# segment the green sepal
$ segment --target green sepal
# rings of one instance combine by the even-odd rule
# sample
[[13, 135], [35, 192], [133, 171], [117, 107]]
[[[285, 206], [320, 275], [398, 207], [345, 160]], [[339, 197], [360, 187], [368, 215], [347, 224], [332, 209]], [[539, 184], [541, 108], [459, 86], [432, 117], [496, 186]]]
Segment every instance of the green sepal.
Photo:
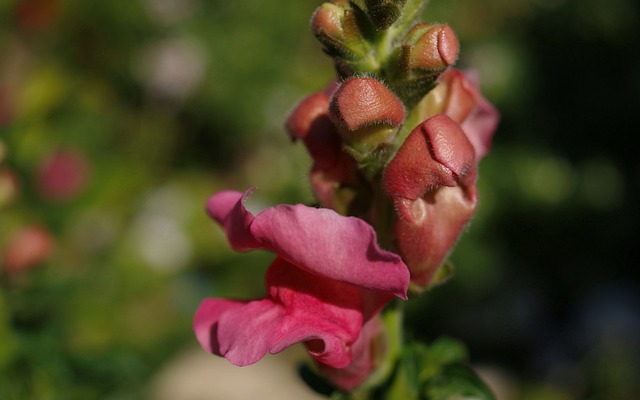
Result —
[[375, 26], [377, 30], [383, 30], [388, 28], [402, 15], [402, 8], [406, 2], [406, 0], [365, 0], [368, 14]]
[[438, 268], [435, 274], [432, 279], [429, 283], [428, 287], [429, 289], [440, 285], [446, 282], [451, 278], [452, 278], [455, 273], [455, 267], [450, 261], [446, 261], [443, 265]]

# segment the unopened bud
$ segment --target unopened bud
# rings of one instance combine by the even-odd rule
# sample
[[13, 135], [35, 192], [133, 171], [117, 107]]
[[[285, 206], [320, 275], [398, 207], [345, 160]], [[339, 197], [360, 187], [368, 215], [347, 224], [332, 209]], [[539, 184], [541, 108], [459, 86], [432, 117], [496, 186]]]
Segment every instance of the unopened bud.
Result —
[[366, 155], [378, 147], [382, 143], [390, 141], [395, 135], [397, 126], [403, 122], [405, 117], [404, 107], [400, 99], [383, 84], [378, 80], [371, 78], [350, 78], [341, 85], [332, 98], [329, 109], [331, 118], [337, 126], [341, 127], [341, 133], [345, 141], [361, 154]]
[[475, 182], [476, 173], [474, 149], [463, 131], [457, 123], [445, 115], [440, 114], [422, 123], [411, 132], [396, 155], [388, 165], [384, 173], [384, 184], [387, 195], [392, 199], [395, 206], [398, 219], [395, 226], [395, 240], [400, 254], [411, 272], [411, 281], [414, 287], [419, 289], [427, 287], [453, 247], [461, 231], [473, 214], [477, 201]]
[[371, 78], [352, 78], [345, 81], [338, 89], [331, 100], [330, 109], [330, 115], [335, 122], [349, 131], [356, 131], [368, 126], [381, 125], [397, 126], [403, 122], [405, 115], [404, 107], [400, 99], [378, 80]]
[[312, 31], [316, 37], [324, 46], [326, 52], [333, 57], [340, 57], [346, 60], [357, 60], [365, 56], [368, 50], [368, 46], [362, 37], [354, 12], [348, 4], [341, 5], [330, 3], [324, 3], [314, 11], [311, 21], [311, 27]]
[[406, 0], [365, 0], [366, 7], [370, 18], [378, 30], [382, 30], [386, 29], [390, 26], [401, 16], [402, 8], [406, 2]]
[[386, 168], [384, 176], [385, 190], [390, 197], [414, 200], [422, 196], [427, 192], [442, 186], [456, 186], [460, 180], [468, 179], [475, 167], [475, 156], [474, 149], [459, 125], [448, 117], [442, 114], [427, 120], [414, 129], [409, 135], [393, 159]]
[[405, 39], [403, 48], [406, 66], [410, 69], [436, 71], [440, 71], [455, 63], [457, 59], [459, 50], [459, 44], [454, 32], [448, 25], [431, 25], [424, 23], [415, 25], [410, 31]]
[[317, 8], [312, 17], [311, 22], [312, 31], [323, 44], [331, 44], [334, 42], [339, 42], [344, 40], [342, 25], [341, 21], [344, 15], [344, 10], [336, 5], [329, 3], [324, 3], [319, 7]]
[[307, 136], [311, 126], [316, 119], [323, 115], [327, 115], [329, 106], [329, 96], [323, 92], [319, 92], [311, 95], [301, 101], [290, 114], [285, 126], [293, 142], [298, 139], [303, 139]]

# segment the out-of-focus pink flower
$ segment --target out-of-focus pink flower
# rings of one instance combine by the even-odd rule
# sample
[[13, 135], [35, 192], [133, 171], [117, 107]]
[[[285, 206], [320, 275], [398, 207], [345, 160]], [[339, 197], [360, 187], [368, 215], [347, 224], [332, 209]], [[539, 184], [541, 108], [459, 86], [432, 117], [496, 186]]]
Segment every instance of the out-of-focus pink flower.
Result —
[[476, 161], [474, 147], [458, 124], [446, 115], [440, 114], [425, 121], [412, 131], [386, 169], [384, 175], [385, 190], [392, 199], [396, 208], [398, 219], [395, 228], [396, 241], [400, 254], [409, 267], [411, 274], [411, 282], [420, 287], [425, 287], [430, 281], [453, 247], [464, 226], [472, 216], [477, 202], [477, 195], [475, 186], [476, 170]]
[[[221, 224], [232, 247], [238, 251], [264, 248], [277, 254], [266, 275], [267, 298], [247, 302], [222, 299], [206, 299], [199, 308], [194, 319], [194, 329], [197, 339], [205, 350], [223, 356], [236, 365], [243, 366], [257, 362], [267, 353], [275, 354], [298, 342], [304, 342], [310, 354], [327, 368], [348, 368], [355, 360], [360, 365], [368, 365], [362, 360], [368, 347], [357, 343], [363, 331], [363, 327], [394, 295], [405, 299], [410, 274], [398, 255], [379, 249], [373, 229], [362, 220], [352, 217], [343, 217], [331, 210], [313, 208], [302, 205], [281, 205], [267, 209], [254, 216], [242, 204], [250, 191], [244, 193], [229, 191], [216, 194], [207, 202], [207, 210], [212, 218]], [[368, 369], [362, 376], [354, 372], [346, 374], [352, 377], [336, 383], [345, 387], [356, 386], [368, 373]]]
[[76, 150], [64, 149], [55, 152], [45, 159], [38, 169], [36, 179], [36, 183], [39, 190], [42, 195], [49, 200], [56, 201], [64, 201], [72, 199], [80, 193], [85, 187], [88, 181], [89, 175], [89, 163], [84, 154]]
[[59, 0], [19, 0], [16, 6], [15, 12], [17, 21], [22, 28], [34, 31], [42, 31], [48, 29], [57, 19], [59, 12]]
[[49, 231], [42, 227], [38, 226], [29, 226], [19, 231], [10, 239], [5, 248], [2, 259], [3, 271], [9, 275], [17, 273], [35, 266], [48, 258], [52, 253], [54, 249], [54, 241], [52, 236]]

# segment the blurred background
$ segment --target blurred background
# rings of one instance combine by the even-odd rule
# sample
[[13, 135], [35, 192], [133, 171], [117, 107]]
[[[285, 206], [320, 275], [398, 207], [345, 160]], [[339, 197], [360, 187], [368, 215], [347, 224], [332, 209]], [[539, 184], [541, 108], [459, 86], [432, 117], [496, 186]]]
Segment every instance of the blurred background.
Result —
[[[297, 380], [292, 360], [298, 360], [300, 350], [266, 358], [269, 368], [228, 369], [228, 364], [200, 351], [191, 333], [191, 318], [201, 299], [210, 296], [253, 298], [264, 294], [262, 275], [272, 256], [259, 252], [236, 255], [203, 210], [207, 197], [217, 190], [259, 187], [252, 198], [255, 204], [313, 202], [306, 175], [311, 164], [301, 145], [291, 145], [282, 127], [288, 111], [304, 96], [323, 87], [333, 76], [332, 65], [310, 33], [307, 22], [320, 1], [198, 0], [1, 0], [0, 5], [0, 387], [0, 399], [152, 399], [183, 400], [267, 398], [314, 398]], [[640, 6], [633, 0], [432, 0], [424, 19], [449, 23], [461, 39], [460, 67], [478, 69], [485, 95], [501, 110], [502, 118], [492, 153], [480, 164], [480, 205], [476, 217], [454, 251], [455, 278], [410, 305], [407, 321], [412, 338], [429, 341], [444, 334], [467, 342], [473, 363], [504, 400], [640, 399], [640, 334], [639, 231], [640, 148], [633, 138], [640, 133]]]

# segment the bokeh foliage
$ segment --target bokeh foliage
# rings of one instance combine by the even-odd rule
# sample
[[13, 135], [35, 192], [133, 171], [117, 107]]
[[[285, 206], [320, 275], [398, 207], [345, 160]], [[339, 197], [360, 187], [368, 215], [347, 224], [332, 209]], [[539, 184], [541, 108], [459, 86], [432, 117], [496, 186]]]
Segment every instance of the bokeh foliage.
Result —
[[[0, 202], [0, 253], [19, 229], [35, 224], [47, 228], [54, 236], [55, 252], [35, 268], [0, 279], [0, 399], [130, 399], [146, 397], [148, 381], [181, 348], [195, 345], [190, 328], [192, 313], [203, 296], [253, 297], [262, 294], [262, 274], [271, 256], [261, 253], [236, 255], [203, 212], [204, 201], [213, 191], [258, 186], [253, 205], [312, 201], [305, 174], [310, 165], [301, 147], [290, 144], [281, 126], [289, 109], [306, 93], [320, 89], [333, 78], [332, 66], [308, 30], [308, 19], [318, 2], [188, 0], [87, 1], [83, 0], [9, 0], [0, 2], [0, 96], [0, 167], [12, 171], [19, 183], [16, 198]], [[640, 397], [640, 297], [636, 264], [640, 258], [637, 244], [640, 155], [633, 138], [640, 129], [636, 116], [640, 106], [640, 11], [634, 0], [432, 0], [425, 19], [449, 23], [462, 41], [460, 67], [478, 69], [486, 96], [499, 107], [503, 116], [492, 153], [480, 164], [480, 209], [452, 256], [457, 276], [410, 307], [408, 323], [415, 337], [429, 341], [443, 334], [462, 339], [470, 348], [470, 360], [497, 368], [510, 383], [512, 399], [628, 399]], [[38, 188], [37, 175], [43, 159], [60, 148], [82, 152], [88, 161], [89, 179], [77, 197], [56, 202]]]

